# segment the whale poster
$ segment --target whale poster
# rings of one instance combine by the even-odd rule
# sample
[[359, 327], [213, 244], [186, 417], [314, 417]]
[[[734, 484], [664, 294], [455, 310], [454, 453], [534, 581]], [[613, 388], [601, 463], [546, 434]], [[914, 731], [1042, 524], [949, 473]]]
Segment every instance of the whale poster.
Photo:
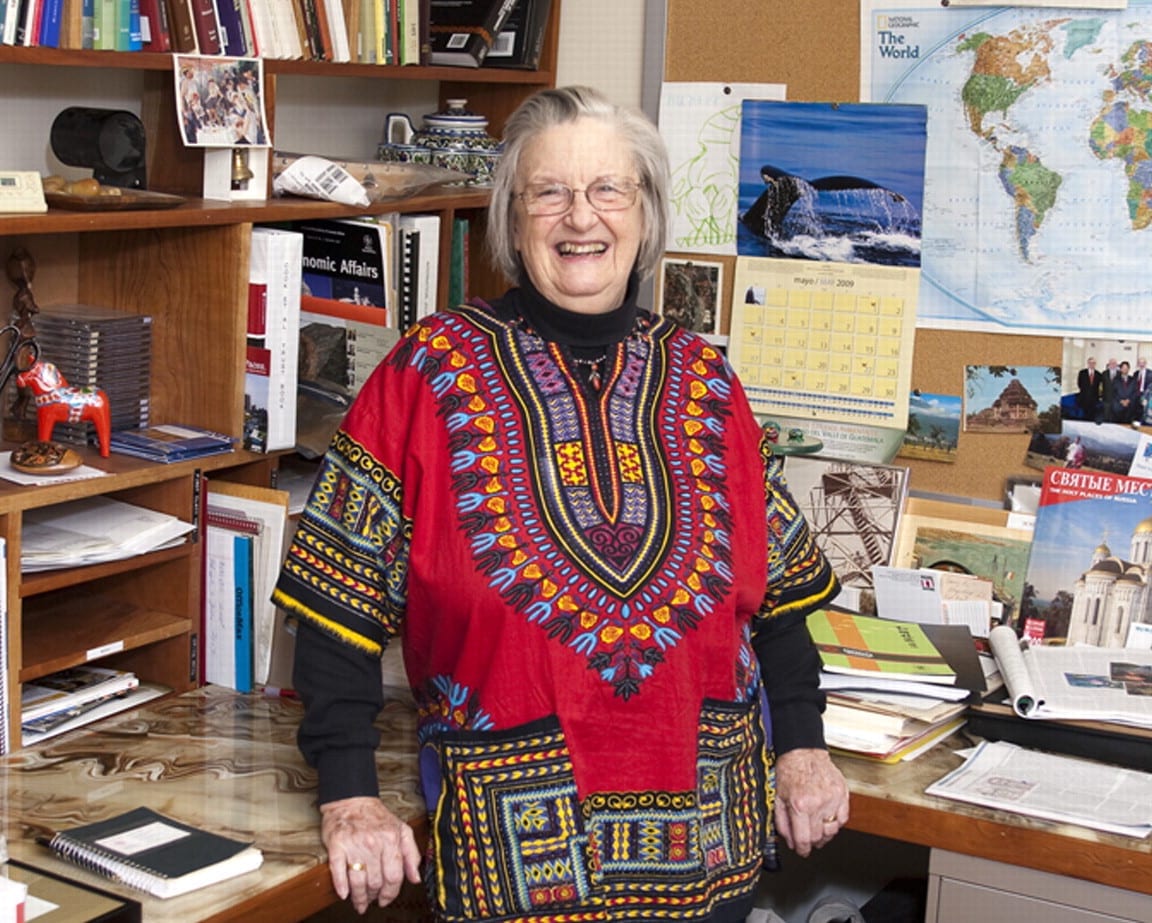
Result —
[[913, 104], [856, 104], [744, 100], [741, 116], [737, 249], [738, 255], [919, 268], [927, 131], [927, 109]]

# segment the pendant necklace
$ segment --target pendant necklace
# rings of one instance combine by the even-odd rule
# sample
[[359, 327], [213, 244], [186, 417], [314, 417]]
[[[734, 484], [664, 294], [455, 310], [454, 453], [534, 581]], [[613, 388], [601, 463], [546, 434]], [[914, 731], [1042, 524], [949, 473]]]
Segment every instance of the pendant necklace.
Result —
[[572, 364], [586, 370], [588, 384], [595, 391], [599, 392], [602, 385], [603, 365], [607, 355], [606, 353], [596, 358], [585, 358], [571, 357]]

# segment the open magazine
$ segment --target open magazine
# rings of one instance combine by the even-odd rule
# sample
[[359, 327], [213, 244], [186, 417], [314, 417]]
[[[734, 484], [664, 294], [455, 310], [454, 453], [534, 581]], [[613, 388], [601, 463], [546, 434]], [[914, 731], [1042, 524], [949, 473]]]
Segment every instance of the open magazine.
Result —
[[1009, 626], [998, 626], [990, 632], [989, 642], [1009, 694], [1013, 710], [1023, 718], [1095, 720], [1152, 728], [1152, 651], [1129, 648], [1105, 648], [1090, 646], [1026, 646]]

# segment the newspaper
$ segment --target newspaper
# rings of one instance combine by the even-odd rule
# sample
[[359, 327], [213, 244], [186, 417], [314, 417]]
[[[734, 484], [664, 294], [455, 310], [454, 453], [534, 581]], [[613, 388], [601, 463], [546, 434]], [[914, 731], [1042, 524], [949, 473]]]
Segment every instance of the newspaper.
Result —
[[926, 794], [1045, 819], [1078, 825], [1126, 836], [1145, 838], [1152, 834], [1152, 774], [1080, 759], [1043, 753], [1004, 742], [985, 741], [972, 751], [964, 764], [928, 787]]
[[1152, 651], [1129, 648], [1105, 648], [1090, 646], [1023, 646], [1011, 627], [999, 626], [992, 630], [989, 640], [1015, 712], [1023, 718], [1095, 720], [1152, 728]]

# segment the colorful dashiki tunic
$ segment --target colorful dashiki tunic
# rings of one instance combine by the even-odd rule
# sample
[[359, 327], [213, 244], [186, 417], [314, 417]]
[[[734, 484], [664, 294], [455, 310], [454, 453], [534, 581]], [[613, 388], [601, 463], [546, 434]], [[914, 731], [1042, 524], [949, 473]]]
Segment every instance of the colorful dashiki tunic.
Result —
[[356, 648], [376, 653], [399, 634], [418, 703], [422, 782], [430, 814], [428, 890], [438, 918], [453, 921], [695, 920], [751, 892], [770, 846], [771, 765], [751, 632], [754, 621], [802, 616], [835, 592], [835, 580], [780, 481], [779, 462], [761, 444], [761, 433], [724, 358], [705, 341], [643, 311], [631, 336], [610, 348], [596, 389], [586, 384], [567, 349], [500, 319], [486, 306], [464, 306], [418, 323], [368, 382], [327, 455], [280, 580], [277, 602]]

